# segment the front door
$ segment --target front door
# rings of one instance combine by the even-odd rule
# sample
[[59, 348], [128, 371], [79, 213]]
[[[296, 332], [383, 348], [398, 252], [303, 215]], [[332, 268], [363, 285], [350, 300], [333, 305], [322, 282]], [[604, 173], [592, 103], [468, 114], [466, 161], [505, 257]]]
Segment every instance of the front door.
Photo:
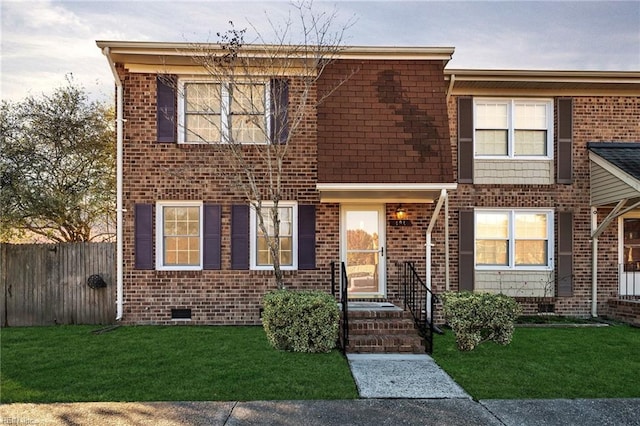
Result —
[[346, 267], [348, 282], [348, 298], [384, 297], [386, 293], [385, 281], [386, 275], [385, 252], [385, 210], [384, 205], [341, 205], [341, 257]]

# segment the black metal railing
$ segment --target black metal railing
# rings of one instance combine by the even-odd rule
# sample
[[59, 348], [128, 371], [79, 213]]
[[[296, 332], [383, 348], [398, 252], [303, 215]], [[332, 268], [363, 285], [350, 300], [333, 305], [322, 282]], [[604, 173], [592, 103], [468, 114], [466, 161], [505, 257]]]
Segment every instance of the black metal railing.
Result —
[[403, 269], [402, 280], [404, 303], [404, 309], [410, 311], [412, 315], [417, 329], [425, 341], [425, 349], [427, 353], [431, 354], [433, 350], [433, 342], [434, 326], [433, 322], [434, 306], [436, 302], [436, 296], [426, 285], [416, 271], [413, 262], [405, 262]]
[[619, 265], [619, 299], [638, 299], [640, 296], [640, 264], [636, 262], [632, 263], [628, 263]]
[[[340, 291], [340, 295], [339, 299], [342, 312], [342, 319], [339, 340], [339, 344], [343, 352], [346, 352], [348, 341], [348, 336], [349, 332], [348, 325], [348, 280], [346, 270], [345, 262], [340, 262], [339, 279]], [[331, 291], [333, 296], [336, 296], [336, 262], [331, 262]]]

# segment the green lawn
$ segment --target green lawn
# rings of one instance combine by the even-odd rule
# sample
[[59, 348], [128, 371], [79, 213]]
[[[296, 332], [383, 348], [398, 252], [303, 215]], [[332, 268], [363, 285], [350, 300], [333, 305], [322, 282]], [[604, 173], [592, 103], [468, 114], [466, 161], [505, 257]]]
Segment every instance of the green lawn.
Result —
[[565, 398], [611, 398], [640, 397], [640, 329], [627, 326], [612, 326], [599, 328], [516, 328], [512, 343], [505, 347], [491, 342], [483, 343], [472, 352], [459, 352], [456, 348], [453, 332], [447, 329], [444, 336], [436, 336], [433, 356], [437, 363], [442, 367], [475, 399]]
[[134, 326], [118, 328], [103, 334], [92, 334], [97, 326], [60, 326], [54, 327], [6, 328], [1, 330], [0, 402], [151, 401], [326, 399], [358, 398], [357, 391], [346, 360], [337, 350], [326, 354], [306, 354], [282, 352], [271, 348], [261, 327]]

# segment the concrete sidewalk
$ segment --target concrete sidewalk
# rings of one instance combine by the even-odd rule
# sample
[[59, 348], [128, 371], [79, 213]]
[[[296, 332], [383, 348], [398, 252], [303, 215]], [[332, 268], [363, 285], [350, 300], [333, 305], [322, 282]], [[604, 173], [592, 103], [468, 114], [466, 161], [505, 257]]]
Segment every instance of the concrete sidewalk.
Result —
[[640, 399], [556, 400], [494, 400], [477, 402], [466, 398], [460, 399], [369, 399], [326, 401], [264, 401], [242, 402], [165, 402], [141, 403], [20, 404], [0, 405], [0, 424], [77, 425], [152, 425], [170, 426], [187, 425], [303, 425], [307, 426], [322, 425], [334, 426], [351, 425], [433, 425], [446, 426], [453, 425], [562, 426], [566, 425], [597, 426], [609, 425], [630, 426], [640, 425]]

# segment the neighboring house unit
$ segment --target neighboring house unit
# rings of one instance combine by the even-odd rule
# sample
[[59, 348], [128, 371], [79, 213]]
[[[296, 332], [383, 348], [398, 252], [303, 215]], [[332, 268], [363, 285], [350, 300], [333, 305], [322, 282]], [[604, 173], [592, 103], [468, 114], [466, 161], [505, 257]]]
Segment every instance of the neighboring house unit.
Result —
[[[640, 278], [635, 282], [640, 222], [640, 127], [640, 72], [481, 71], [444, 69], [454, 50], [450, 48], [348, 47], [325, 68], [314, 91], [332, 94], [321, 103], [310, 107], [307, 122], [291, 136], [285, 171], [285, 197], [279, 202], [281, 257], [287, 288], [331, 291], [331, 262], [345, 262], [351, 299], [402, 303], [401, 275], [405, 262], [412, 262], [435, 293], [460, 289], [502, 292], [517, 297], [529, 313], [545, 311], [575, 315], [614, 315], [637, 302], [619, 300], [640, 294]], [[187, 319], [196, 324], [259, 324], [261, 295], [275, 288], [269, 253], [245, 194], [217, 178], [220, 144], [201, 143], [201, 135], [220, 140], [230, 131], [250, 144], [264, 143], [232, 107], [237, 100], [224, 82], [213, 84], [192, 59], [195, 50], [187, 44], [100, 41], [118, 86], [120, 261], [118, 276], [118, 318], [128, 323], [170, 324]], [[305, 77], [293, 68], [287, 77], [266, 75], [250, 85], [255, 113], [271, 121], [271, 127], [288, 125], [271, 120], [270, 110], [295, 107]], [[206, 125], [211, 118], [228, 124], [218, 130]]]

